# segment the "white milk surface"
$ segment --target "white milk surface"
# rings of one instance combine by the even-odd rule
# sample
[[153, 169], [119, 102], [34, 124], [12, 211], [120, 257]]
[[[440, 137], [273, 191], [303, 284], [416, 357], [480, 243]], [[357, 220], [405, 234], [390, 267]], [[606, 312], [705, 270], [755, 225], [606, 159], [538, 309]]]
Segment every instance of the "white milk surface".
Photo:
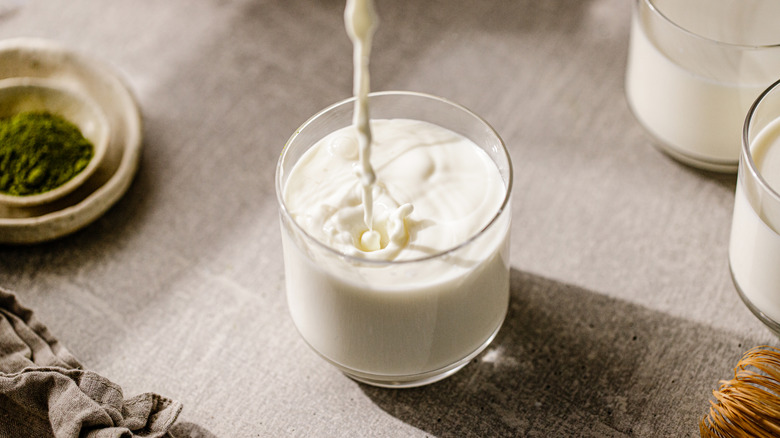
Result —
[[749, 107], [769, 82], [749, 85], [719, 82], [690, 72], [666, 57], [647, 36], [635, 13], [633, 18], [626, 78], [626, 95], [631, 108], [638, 121], [668, 150], [685, 161], [704, 162], [731, 162], [735, 167], [738, 162], [742, 126]]
[[[288, 301], [293, 320], [306, 341], [323, 356], [346, 369], [368, 374], [404, 376], [424, 373], [446, 367], [480, 349], [498, 329], [506, 312], [509, 294], [508, 238], [509, 214], [507, 210], [486, 232], [480, 233], [499, 211], [507, 191], [496, 166], [484, 151], [459, 134], [430, 123], [406, 119], [372, 120], [372, 163], [377, 176], [373, 191], [373, 228], [381, 239], [367, 243], [363, 238], [368, 228], [363, 218], [362, 189], [359, 178], [357, 134], [353, 125], [329, 134], [304, 154], [290, 173], [283, 196], [292, 218], [311, 236], [330, 248], [357, 258], [340, 257], [307, 241], [293, 228], [283, 232]], [[479, 234], [478, 238], [459, 250], [427, 261], [412, 261], [451, 249]]]
[[327, 136], [303, 155], [291, 172], [285, 190], [285, 202], [293, 218], [311, 235], [329, 246], [351, 255], [384, 260], [421, 258], [453, 247], [476, 234], [494, 216], [504, 199], [506, 188], [495, 165], [487, 154], [465, 137], [430, 123], [405, 119], [372, 120], [372, 161], [377, 177], [373, 190], [373, 228], [381, 236], [379, 245], [367, 245], [362, 238], [368, 227], [363, 218], [362, 190], [356, 172], [358, 149], [354, 126], [346, 127]]
[[[758, 203], [760, 210], [756, 211], [748, 200], [745, 187], [740, 177], [737, 185], [729, 253], [731, 269], [738, 287], [745, 297], [759, 310], [776, 322], [780, 321], [780, 201], [767, 197]], [[761, 131], [752, 143], [753, 158], [757, 168], [771, 187], [778, 191], [780, 187], [780, 119], [777, 119]]]

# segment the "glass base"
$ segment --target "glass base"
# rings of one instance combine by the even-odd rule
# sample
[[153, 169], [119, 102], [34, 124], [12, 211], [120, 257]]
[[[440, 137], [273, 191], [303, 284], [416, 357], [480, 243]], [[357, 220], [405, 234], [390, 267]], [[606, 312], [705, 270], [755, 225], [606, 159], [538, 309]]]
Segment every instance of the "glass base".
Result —
[[706, 160], [687, 154], [654, 138], [653, 145], [660, 150], [676, 160], [692, 167], [707, 171], [721, 173], [736, 173], [738, 169], [738, 160], [732, 161]]
[[722, 173], [737, 173], [739, 162], [738, 158], [734, 160], [729, 160], [709, 159], [683, 151], [676, 147], [663, 141], [653, 133], [653, 130], [649, 129], [634, 109], [633, 103], [630, 96], [626, 96], [628, 105], [631, 112], [635, 119], [652, 140], [651, 143], [654, 147], [672, 158], [686, 165], [706, 171]]
[[730, 264], [729, 262], [730, 271], [733, 283], [738, 294], [749, 310], [766, 326], [777, 336], [780, 337], [780, 323], [779, 323], [768, 316], [761, 311], [747, 298], [737, 282]]
[[356, 381], [377, 387], [401, 389], [417, 387], [427, 385], [444, 379], [454, 374], [465, 366], [485, 349], [493, 340], [499, 331], [503, 324], [503, 319], [502, 321], [484, 343], [466, 357], [453, 364], [433, 371], [409, 375], [380, 375], [356, 371], [335, 362], [321, 355], [325, 360], [336, 367], [348, 377]]

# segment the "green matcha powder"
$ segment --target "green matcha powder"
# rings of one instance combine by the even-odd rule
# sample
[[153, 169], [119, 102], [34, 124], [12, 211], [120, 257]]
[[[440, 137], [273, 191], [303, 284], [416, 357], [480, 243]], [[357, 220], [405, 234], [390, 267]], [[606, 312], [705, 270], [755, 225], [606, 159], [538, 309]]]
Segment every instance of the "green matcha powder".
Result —
[[58, 115], [46, 112], [23, 112], [7, 118], [0, 119], [0, 192], [11, 195], [24, 196], [39, 194], [57, 188], [71, 179], [85, 168], [94, 155], [94, 147], [82, 134], [77, 126]]

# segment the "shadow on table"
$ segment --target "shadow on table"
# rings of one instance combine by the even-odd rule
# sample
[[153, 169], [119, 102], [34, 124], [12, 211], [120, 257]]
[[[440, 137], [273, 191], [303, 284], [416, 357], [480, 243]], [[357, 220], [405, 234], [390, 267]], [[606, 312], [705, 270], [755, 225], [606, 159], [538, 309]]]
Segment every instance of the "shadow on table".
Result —
[[731, 193], [736, 192], [737, 176], [736, 172], [730, 173], [717, 172], [696, 168], [681, 162], [664, 151], [657, 146], [653, 146], [661, 153], [665, 155], [668, 160], [676, 165], [681, 171], [692, 174], [697, 175], [710, 180], [721, 186], [727, 191]]
[[437, 436], [521, 436], [539, 434], [546, 436], [698, 436], [698, 422], [705, 414], [719, 379], [728, 378], [734, 365], [744, 351], [753, 346], [752, 341], [580, 288], [512, 269], [511, 277], [511, 302], [507, 318], [495, 341], [468, 366], [448, 379], [422, 388], [390, 390], [361, 385], [361, 389], [382, 409], [406, 423]]

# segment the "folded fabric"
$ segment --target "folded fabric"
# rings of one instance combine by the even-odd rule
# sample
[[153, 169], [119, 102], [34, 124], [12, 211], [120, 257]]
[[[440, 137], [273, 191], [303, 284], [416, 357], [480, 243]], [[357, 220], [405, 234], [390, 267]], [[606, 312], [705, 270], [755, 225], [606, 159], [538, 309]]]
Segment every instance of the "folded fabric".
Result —
[[31, 310], [22, 306], [11, 292], [0, 287], [0, 436], [24, 438], [68, 437], [109, 438], [127, 438], [134, 437], [157, 438], [170, 437], [169, 431], [181, 411], [181, 404], [153, 393], [146, 393], [125, 400], [120, 386], [93, 372], [84, 370], [79, 362], [49, 331], [35, 316]]

